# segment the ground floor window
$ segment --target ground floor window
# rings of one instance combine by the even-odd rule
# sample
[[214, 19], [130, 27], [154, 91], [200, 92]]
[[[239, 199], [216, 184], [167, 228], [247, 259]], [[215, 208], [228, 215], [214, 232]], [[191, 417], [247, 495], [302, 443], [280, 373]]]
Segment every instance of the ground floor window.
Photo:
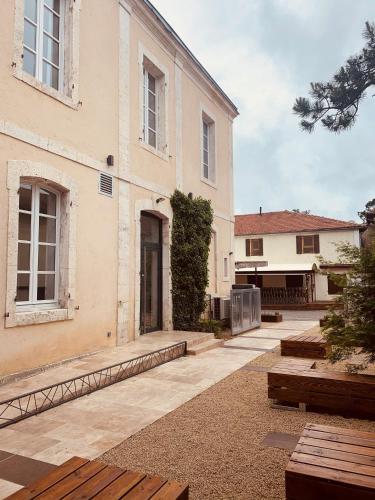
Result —
[[60, 194], [56, 191], [37, 183], [21, 182], [19, 190], [18, 231], [17, 285], [16, 302], [18, 306], [58, 302], [58, 259], [59, 225]]
[[327, 277], [328, 285], [328, 294], [331, 295], [337, 295], [342, 293], [344, 287], [334, 282], [333, 279], [329, 276]]

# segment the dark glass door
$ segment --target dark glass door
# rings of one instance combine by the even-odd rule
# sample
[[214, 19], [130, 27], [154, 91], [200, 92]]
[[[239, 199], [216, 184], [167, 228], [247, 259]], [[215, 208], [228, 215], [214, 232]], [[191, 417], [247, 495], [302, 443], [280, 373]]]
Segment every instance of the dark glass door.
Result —
[[141, 334], [159, 330], [162, 328], [162, 254], [161, 227], [161, 220], [151, 214], [141, 213], [141, 303], [140, 320]]

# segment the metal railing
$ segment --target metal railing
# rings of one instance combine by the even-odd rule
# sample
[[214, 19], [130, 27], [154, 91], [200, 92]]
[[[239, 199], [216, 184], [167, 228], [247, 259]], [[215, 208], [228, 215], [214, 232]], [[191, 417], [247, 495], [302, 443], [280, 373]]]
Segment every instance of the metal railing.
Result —
[[309, 298], [308, 289], [305, 287], [288, 287], [284, 288], [280, 287], [266, 287], [261, 289], [261, 294], [262, 304], [268, 305], [281, 304], [304, 304], [309, 302]]
[[187, 348], [187, 342], [183, 341], [175, 344], [98, 370], [26, 393], [4, 401], [0, 401], [0, 428], [40, 413], [57, 406], [129, 378], [163, 364], [167, 362], [185, 355]]
[[260, 326], [261, 322], [261, 297], [259, 288], [246, 288], [242, 289], [231, 289], [231, 326], [232, 334], [236, 335], [246, 331]]

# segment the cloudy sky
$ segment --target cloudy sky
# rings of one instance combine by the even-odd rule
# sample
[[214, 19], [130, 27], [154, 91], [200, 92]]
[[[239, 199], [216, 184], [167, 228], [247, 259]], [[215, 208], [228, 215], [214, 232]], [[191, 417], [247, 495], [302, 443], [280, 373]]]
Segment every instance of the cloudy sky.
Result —
[[309, 209], [315, 214], [351, 220], [370, 198], [375, 197], [375, 99], [370, 96], [362, 103], [357, 124], [349, 131], [336, 135], [318, 127], [311, 136], [299, 129], [298, 118], [290, 111], [296, 97], [307, 95], [310, 81], [327, 81], [348, 56], [357, 53], [363, 46], [362, 34], [366, 20], [375, 21], [375, 0], [233, 0], [229, 1], [219, 0], [152, 0], [155, 6], [172, 26], [201, 62], [237, 105], [241, 114], [236, 120], [234, 129], [235, 201], [236, 213], [249, 213], [257, 211], [260, 205], [266, 211], [300, 208]]

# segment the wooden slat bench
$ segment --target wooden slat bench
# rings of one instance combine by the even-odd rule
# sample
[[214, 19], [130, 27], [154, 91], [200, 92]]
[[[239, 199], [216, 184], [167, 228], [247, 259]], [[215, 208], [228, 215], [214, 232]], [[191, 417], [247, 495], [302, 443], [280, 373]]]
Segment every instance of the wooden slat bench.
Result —
[[324, 359], [330, 351], [330, 347], [322, 335], [298, 334], [300, 335], [294, 335], [281, 340], [281, 356], [292, 356], [305, 358]]
[[286, 500], [315, 500], [319, 499], [340, 500], [369, 500], [375, 498], [375, 434], [371, 433], [334, 427], [311, 424], [307, 424], [291, 457], [285, 472]]
[[322, 371], [314, 369], [314, 362], [311, 366], [302, 363], [298, 363], [294, 360], [284, 360], [273, 367], [268, 372], [268, 397], [272, 400], [274, 405], [287, 407], [298, 406], [302, 409], [314, 410], [362, 418], [375, 418], [375, 376], [368, 375], [350, 374], [332, 371]]
[[154, 476], [106, 465], [97, 461], [91, 461], [78, 457], [73, 457], [40, 479], [9, 496], [7, 500], [28, 500], [36, 498], [55, 500], [73, 500], [94, 498], [98, 500], [118, 499], [123, 498], [127, 500], [133, 499], [142, 500], [150, 499], [155, 500], [188, 500], [188, 485], [179, 483], [175, 481], [169, 481], [158, 476]]

